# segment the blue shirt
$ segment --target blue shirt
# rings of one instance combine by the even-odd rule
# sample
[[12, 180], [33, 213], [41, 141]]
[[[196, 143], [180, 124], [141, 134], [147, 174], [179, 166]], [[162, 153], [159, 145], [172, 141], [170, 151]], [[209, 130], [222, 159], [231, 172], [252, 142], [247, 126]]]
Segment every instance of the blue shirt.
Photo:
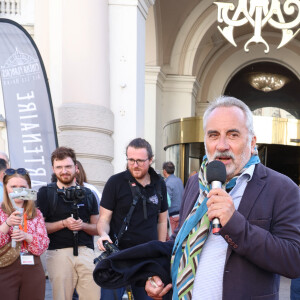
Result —
[[168, 209], [169, 215], [171, 216], [179, 213], [182, 198], [184, 190], [183, 184], [180, 178], [176, 177], [174, 174], [170, 174], [165, 180], [167, 188], [167, 192], [169, 196], [171, 201], [171, 205]]

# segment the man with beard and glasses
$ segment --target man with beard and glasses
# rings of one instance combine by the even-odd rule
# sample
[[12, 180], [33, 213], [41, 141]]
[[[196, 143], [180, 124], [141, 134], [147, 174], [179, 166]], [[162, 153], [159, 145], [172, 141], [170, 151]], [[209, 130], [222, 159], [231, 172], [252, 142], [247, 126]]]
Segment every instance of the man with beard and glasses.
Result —
[[76, 174], [77, 170], [76, 157], [73, 149], [64, 147], [59, 147], [51, 154], [51, 159], [53, 171], [58, 181], [40, 188], [37, 198], [37, 205], [43, 214], [50, 241], [49, 247], [46, 254], [46, 262], [48, 274], [51, 283], [53, 296], [53, 300], [67, 300], [71, 299], [75, 288], [80, 299], [93, 300], [91, 299], [99, 300], [100, 296], [100, 288], [94, 283], [93, 276], [94, 265], [92, 260], [96, 257], [94, 250], [93, 236], [97, 234], [96, 224], [98, 220], [99, 215], [97, 202], [92, 192], [88, 188], [78, 186], [80, 190], [76, 189]]
[[[223, 96], [210, 104], [203, 116], [204, 138], [206, 154], [203, 160], [199, 173], [191, 177], [186, 184], [181, 207], [179, 225], [170, 239], [174, 244], [170, 254], [172, 283], [164, 282], [157, 276], [148, 279], [145, 287], [148, 295], [154, 299], [160, 299], [173, 288], [172, 299], [214, 300], [279, 299], [279, 291], [280, 275], [291, 278], [300, 277], [300, 188], [286, 176], [268, 168], [261, 164], [256, 149], [256, 137], [254, 133], [252, 113], [244, 103], [236, 98]], [[209, 162], [216, 160], [223, 162], [226, 168], [226, 181], [222, 188], [211, 188], [206, 179], [206, 168]], [[212, 234], [211, 221], [217, 217], [222, 225], [218, 235]]]
[[[136, 138], [130, 142], [126, 149], [127, 163], [127, 170], [123, 172], [116, 174], [109, 178], [104, 188], [100, 205], [100, 216], [97, 226], [100, 237], [97, 242], [100, 250], [105, 251], [103, 242], [115, 243], [119, 249], [127, 249], [140, 244], [155, 240], [165, 241], [167, 233], [167, 209], [168, 209], [166, 185], [162, 177], [158, 175], [151, 166], [153, 159], [153, 154], [151, 146], [147, 141], [141, 138]], [[113, 290], [101, 288], [101, 299], [106, 300], [121, 300], [126, 287]], [[132, 291], [135, 299], [141, 300], [150, 299], [147, 295], [143, 287], [138, 287], [132, 284]], [[134, 200], [137, 201], [130, 218], [128, 214], [132, 207]], [[124, 224], [125, 216], [127, 221], [125, 229]]]

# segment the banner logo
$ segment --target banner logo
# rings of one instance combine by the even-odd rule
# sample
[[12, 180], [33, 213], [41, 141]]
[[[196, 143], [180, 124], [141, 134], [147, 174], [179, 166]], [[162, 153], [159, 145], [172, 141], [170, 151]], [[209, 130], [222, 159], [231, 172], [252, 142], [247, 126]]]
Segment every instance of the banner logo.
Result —
[[[262, 30], [266, 24], [270, 24], [273, 28], [281, 30], [282, 34], [282, 38], [280, 43], [277, 48], [278, 49], [282, 47], [295, 37], [300, 30], [299, 26], [300, 22], [300, 0], [286, 0], [283, 5], [283, 11], [289, 21], [287, 23], [282, 12], [280, 0], [250, 0], [250, 4], [247, 5], [248, 0], [239, 0], [236, 8], [233, 3], [214, 2], [218, 7], [218, 23], [225, 23], [227, 26], [222, 29], [219, 25], [218, 28], [221, 33], [232, 45], [237, 46], [233, 36], [233, 31], [235, 27], [239, 27], [249, 23], [254, 29], [254, 35], [244, 44], [244, 49], [247, 53], [249, 50], [249, 44], [254, 43], [260, 43], [264, 44], [266, 48], [263, 52], [268, 53], [269, 51], [269, 45], [262, 36]], [[231, 10], [232, 18], [228, 17]], [[243, 16], [239, 18], [241, 14]]]
[[3, 66], [1, 66], [1, 76], [3, 85], [18, 84], [31, 81], [32, 80], [36, 80], [40, 79], [40, 74], [41, 72], [38, 58], [34, 58], [27, 54], [19, 52], [17, 47], [15, 53], [9, 57]]

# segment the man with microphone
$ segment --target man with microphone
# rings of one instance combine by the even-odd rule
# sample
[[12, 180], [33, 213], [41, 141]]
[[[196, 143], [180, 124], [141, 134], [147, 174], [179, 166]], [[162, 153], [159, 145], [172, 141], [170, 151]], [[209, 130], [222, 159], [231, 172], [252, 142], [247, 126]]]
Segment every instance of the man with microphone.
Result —
[[[187, 183], [181, 204], [179, 225], [170, 239], [174, 242], [171, 263], [171, 273], [172, 283], [163, 283], [158, 276], [152, 276], [146, 283], [145, 289], [151, 298], [160, 299], [173, 288], [173, 299], [214, 300], [279, 299], [279, 289], [280, 275], [292, 278], [300, 277], [300, 189], [287, 177], [266, 167], [260, 163], [256, 148], [256, 137], [254, 133], [252, 114], [249, 108], [240, 100], [225, 96], [219, 98], [210, 104], [203, 117], [206, 155], [203, 160], [199, 173], [191, 177]], [[223, 169], [210, 170], [210, 164], [215, 161], [223, 163], [226, 171], [225, 180], [221, 180], [218, 175]], [[212, 230], [212, 220], [215, 225]]]

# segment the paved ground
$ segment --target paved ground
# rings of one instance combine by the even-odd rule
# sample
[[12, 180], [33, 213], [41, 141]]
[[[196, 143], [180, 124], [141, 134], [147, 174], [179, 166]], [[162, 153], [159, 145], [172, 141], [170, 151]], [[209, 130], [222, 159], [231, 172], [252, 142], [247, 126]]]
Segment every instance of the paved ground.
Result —
[[[280, 295], [279, 299], [282, 300], [290, 300], [290, 279], [288, 279], [284, 277], [281, 278], [280, 291]], [[46, 285], [46, 293], [45, 300], [52, 300], [51, 287], [49, 281], [50, 280], [47, 280]]]

